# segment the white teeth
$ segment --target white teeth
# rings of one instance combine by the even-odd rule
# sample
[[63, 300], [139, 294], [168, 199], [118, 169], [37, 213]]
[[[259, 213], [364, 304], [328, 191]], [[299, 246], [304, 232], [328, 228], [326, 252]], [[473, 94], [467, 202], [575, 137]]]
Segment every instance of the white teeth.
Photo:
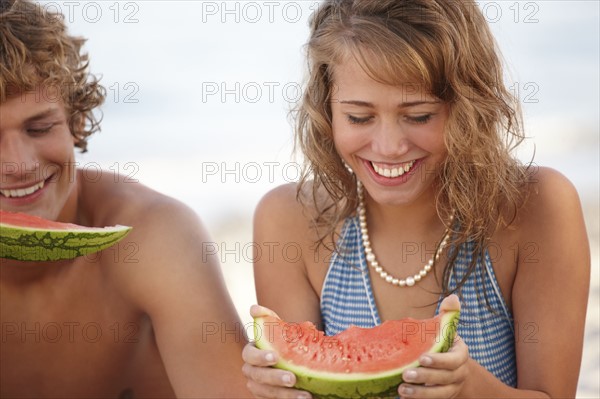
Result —
[[378, 175], [390, 178], [394, 178], [402, 175], [410, 171], [415, 162], [416, 161], [411, 161], [403, 165], [393, 168], [387, 168], [381, 167], [372, 162], [370, 163], [375, 171]]
[[44, 187], [44, 181], [42, 181], [30, 187], [19, 189], [10, 189], [0, 190], [1, 195], [9, 198], [14, 197], [23, 197], [31, 194], [35, 192]]

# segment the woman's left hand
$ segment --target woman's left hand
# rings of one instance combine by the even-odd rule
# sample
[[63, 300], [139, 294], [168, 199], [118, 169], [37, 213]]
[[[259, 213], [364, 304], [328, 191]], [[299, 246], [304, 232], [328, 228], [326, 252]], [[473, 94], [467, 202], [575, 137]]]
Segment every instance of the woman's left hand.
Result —
[[[455, 398], [461, 391], [468, 373], [469, 353], [466, 345], [461, 338], [457, 335], [452, 346], [447, 353], [429, 353], [420, 357], [419, 362], [421, 367], [406, 370], [403, 374], [404, 383], [399, 386], [398, 391], [401, 398]], [[440, 307], [440, 313], [453, 310], [460, 310], [460, 304], [457, 295], [451, 295], [444, 299]]]

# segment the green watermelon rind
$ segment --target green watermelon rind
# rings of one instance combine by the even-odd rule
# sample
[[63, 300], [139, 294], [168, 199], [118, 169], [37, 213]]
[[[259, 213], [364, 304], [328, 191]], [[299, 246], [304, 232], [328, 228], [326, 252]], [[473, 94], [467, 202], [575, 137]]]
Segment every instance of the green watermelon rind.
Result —
[[54, 228], [43, 228], [21, 227], [0, 222], [0, 258], [12, 259], [22, 261], [52, 261], [70, 259], [98, 252], [115, 244], [126, 236], [132, 228], [127, 226], [118, 226], [99, 228], [88, 228], [79, 226], [62, 230]]
[[[398, 396], [397, 387], [403, 382], [402, 373], [407, 369], [421, 366], [418, 360], [405, 364], [400, 367], [376, 373], [334, 373], [314, 370], [291, 363], [281, 358], [274, 367], [290, 371], [296, 375], [296, 388], [308, 391], [316, 398], [329, 399], [377, 397], [391, 397], [395, 398]], [[444, 336], [436, 339], [434, 345], [424, 353], [447, 352], [452, 345], [458, 325], [459, 311], [448, 311], [442, 316], [440, 327]], [[263, 319], [257, 318], [254, 324], [255, 337], [259, 337], [255, 343], [258, 348], [268, 350], [277, 351], [259, 332], [264, 330]]]

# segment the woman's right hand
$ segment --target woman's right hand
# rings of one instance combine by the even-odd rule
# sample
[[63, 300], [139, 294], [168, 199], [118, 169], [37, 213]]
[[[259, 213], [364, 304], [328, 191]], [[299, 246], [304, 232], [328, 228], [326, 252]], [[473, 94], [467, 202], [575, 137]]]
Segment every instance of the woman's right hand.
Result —
[[[277, 369], [270, 367], [277, 363], [278, 357], [275, 352], [256, 348], [253, 343], [249, 343], [245, 347], [242, 354], [244, 364], [242, 368], [242, 372], [248, 379], [247, 386], [254, 396], [258, 398], [297, 399], [307, 399], [312, 397], [308, 392], [292, 389], [296, 382], [296, 378], [294, 374], [288, 371]], [[256, 305], [251, 307], [250, 312], [252, 317], [258, 317], [268, 315], [278, 316], [274, 312], [267, 308]]]

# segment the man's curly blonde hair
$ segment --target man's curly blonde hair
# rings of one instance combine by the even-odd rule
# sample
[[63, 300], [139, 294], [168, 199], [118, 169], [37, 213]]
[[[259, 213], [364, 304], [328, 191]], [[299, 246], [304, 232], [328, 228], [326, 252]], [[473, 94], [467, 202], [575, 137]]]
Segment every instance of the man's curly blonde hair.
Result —
[[87, 54], [81, 52], [85, 39], [71, 36], [67, 32], [63, 15], [45, 10], [43, 6], [27, 0], [1, 0], [0, 5], [0, 104], [11, 97], [41, 87], [43, 93], [53, 93], [52, 89], [58, 89], [59, 96], [51, 96], [54, 101], [61, 99], [67, 112], [70, 130], [77, 140], [75, 145], [85, 153], [87, 146], [87, 138], [93, 133], [99, 130], [99, 120], [92, 111], [104, 102], [105, 91], [95, 76], [89, 73], [88, 68], [89, 63]]

